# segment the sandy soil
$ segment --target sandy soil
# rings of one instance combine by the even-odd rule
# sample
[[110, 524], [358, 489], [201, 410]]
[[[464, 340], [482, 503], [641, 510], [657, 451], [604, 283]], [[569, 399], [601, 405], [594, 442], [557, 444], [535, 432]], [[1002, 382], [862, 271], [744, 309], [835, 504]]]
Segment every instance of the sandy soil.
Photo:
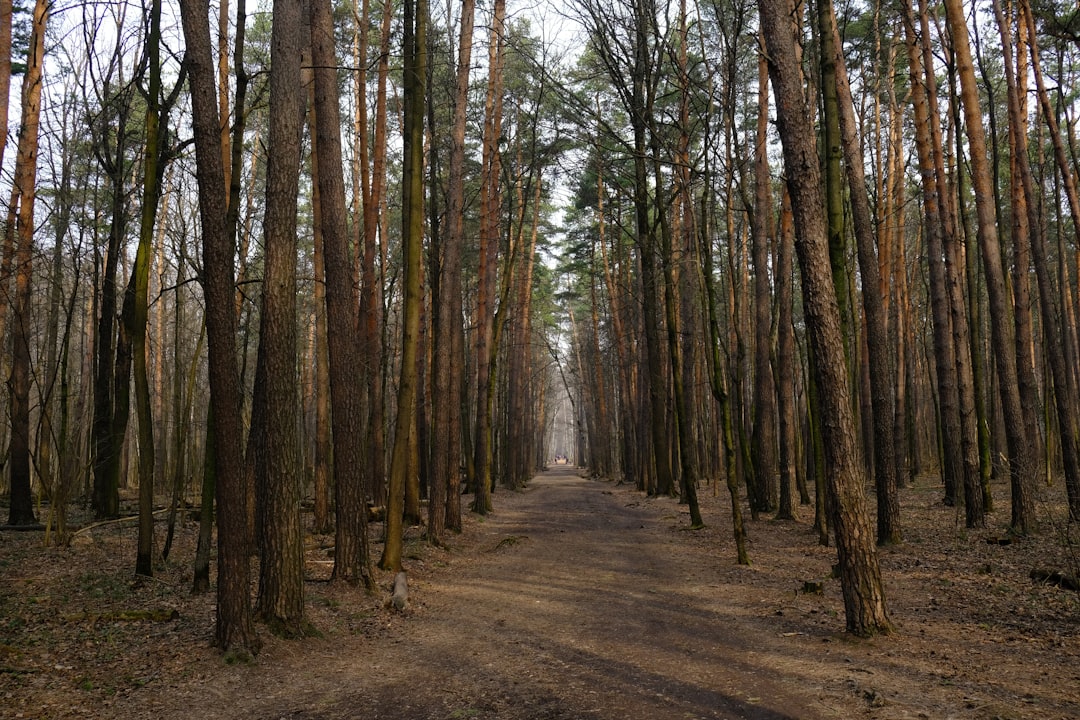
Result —
[[[939, 506], [937, 489], [920, 486], [903, 492], [907, 544], [883, 551], [882, 561], [897, 634], [864, 641], [845, 636], [839, 582], [828, 578], [835, 551], [817, 546], [804, 507], [802, 523], [759, 522], [750, 524], [752, 568], [734, 565], [726, 501], [702, 489], [707, 529], [689, 532], [686, 508], [670, 498], [645, 498], [628, 486], [582, 478], [571, 468], [556, 465], [519, 493], [497, 492], [493, 516], [470, 519], [449, 550], [428, 547], [412, 529], [406, 551], [412, 603], [403, 614], [384, 608], [391, 576], [383, 576], [387, 593], [375, 599], [325, 582], [330, 569], [323, 537], [309, 539], [307, 596], [311, 619], [325, 636], [286, 642], [263, 633], [266, 645], [254, 664], [228, 666], [207, 643], [212, 627], [213, 600], [186, 595], [185, 556], [152, 583], [133, 586], [124, 570], [103, 574], [101, 564], [134, 557], [134, 532], [115, 527], [68, 549], [41, 549], [12, 534], [0, 534], [0, 717], [381, 719], [392, 720], [483, 718], [512, 720], [745, 718], [761, 720], [851, 718], [1080, 718], [1080, 605], [1074, 592], [1030, 582], [1029, 567], [1067, 563], [1067, 548], [1052, 528], [1036, 539], [999, 546], [995, 532], [965, 533], [955, 509]], [[125, 622], [94, 618], [96, 611], [134, 607], [178, 609], [178, 618], [164, 622]], [[802, 593], [805, 581], [824, 581], [823, 594]]]

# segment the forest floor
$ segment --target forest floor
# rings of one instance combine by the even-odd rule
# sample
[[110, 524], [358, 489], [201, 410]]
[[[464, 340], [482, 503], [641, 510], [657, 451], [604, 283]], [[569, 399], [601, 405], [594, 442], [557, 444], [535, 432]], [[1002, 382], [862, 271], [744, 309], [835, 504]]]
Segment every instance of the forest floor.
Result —
[[905, 544], [880, 551], [894, 634], [863, 640], [846, 635], [839, 582], [829, 577], [836, 550], [817, 545], [810, 508], [801, 506], [799, 522], [748, 521], [752, 567], [735, 565], [726, 493], [700, 492], [707, 528], [690, 531], [687, 509], [671, 498], [647, 498], [627, 485], [582, 478], [573, 467], [553, 466], [521, 492], [497, 491], [492, 516], [467, 516], [465, 530], [444, 549], [429, 546], [411, 528], [406, 548], [411, 603], [403, 613], [386, 608], [392, 575], [380, 573], [381, 595], [371, 596], [328, 583], [332, 537], [308, 537], [306, 598], [309, 618], [322, 635], [301, 640], [278, 640], [262, 629], [264, 647], [253, 663], [228, 665], [212, 647], [213, 597], [189, 595], [195, 523], [186, 517], [171, 559], [152, 582], [134, 582], [135, 529], [123, 522], [80, 533], [70, 548], [43, 548], [41, 533], [0, 532], [0, 718], [305, 719], [449, 720], [470, 718], [508, 720], [747, 718], [753, 719], [1080, 718], [1080, 595], [1030, 578], [1032, 567], [1075, 572], [1078, 563], [1065, 540], [1059, 487], [1041, 489], [1042, 534], [1006, 544], [1007, 489], [995, 488], [999, 509], [986, 531], [965, 531], [961, 512], [940, 504], [940, 489], [923, 482], [902, 491]]

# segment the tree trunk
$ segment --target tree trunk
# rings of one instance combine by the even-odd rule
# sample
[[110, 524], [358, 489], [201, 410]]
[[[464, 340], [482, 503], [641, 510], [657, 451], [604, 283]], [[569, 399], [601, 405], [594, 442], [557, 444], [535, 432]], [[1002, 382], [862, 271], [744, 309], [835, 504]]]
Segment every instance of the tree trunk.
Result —
[[184, 0], [180, 4], [187, 55], [189, 84], [191, 92], [193, 132], [196, 151], [196, 176], [199, 186], [199, 205], [203, 239], [204, 290], [205, 294], [213, 436], [213, 471], [216, 482], [218, 505], [218, 581], [215, 644], [224, 651], [242, 656], [258, 651], [259, 642], [251, 621], [246, 523], [241, 444], [242, 430], [239, 376], [236, 355], [236, 316], [234, 308], [233, 251], [226, 228], [226, 189], [221, 159], [220, 126], [216, 104], [207, 2]]
[[9, 383], [11, 423], [10, 458], [10, 490], [9, 525], [15, 526], [36, 524], [31, 484], [30, 394], [31, 380], [32, 270], [35, 196], [46, 25], [49, 13], [48, 2], [37, 0], [34, 7], [26, 69], [22, 93], [22, 109], [14, 183], [19, 191], [19, 206], [17, 227], [18, 241], [15, 257], [16, 275], [12, 335], [12, 363]]
[[346, 225], [344, 181], [341, 151], [340, 123], [333, 22], [328, 0], [314, 0], [311, 4], [312, 56], [315, 89], [316, 147], [319, 170], [318, 181], [325, 262], [328, 366], [333, 446], [333, 472], [336, 513], [334, 579], [362, 585], [369, 590], [374, 588], [368, 539], [365, 499], [364, 465], [382, 461], [364, 457], [364, 446], [361, 441], [363, 424], [360, 386], [354, 374], [362, 356], [356, 331], [357, 294], [349, 261], [349, 241]]
[[403, 47], [405, 60], [403, 84], [404, 102], [404, 161], [402, 169], [402, 244], [404, 283], [402, 354], [397, 402], [397, 415], [388, 489], [386, 536], [380, 567], [397, 572], [401, 569], [403, 537], [404, 494], [410, 460], [409, 456], [410, 436], [415, 432], [416, 416], [417, 372], [421, 306], [421, 273], [424, 226], [423, 138], [427, 53], [427, 0], [406, 0], [404, 12], [405, 24]]
[[[314, 438], [314, 486], [313, 531], [318, 534], [330, 533], [334, 527], [331, 502], [333, 462], [331, 420], [331, 397], [326, 308], [325, 261], [323, 230], [326, 217], [321, 217], [314, 235], [314, 257], [313, 261], [315, 276], [313, 299], [315, 304], [314, 313], [315, 335], [314, 360], [315, 427]], [[325, 212], [323, 196], [319, 193], [319, 215]], [[312, 166], [317, 165], [317, 159], [313, 157]]]
[[918, 157], [923, 186], [923, 204], [926, 221], [924, 225], [927, 245], [937, 387], [939, 398], [939, 420], [941, 429], [942, 461], [945, 490], [945, 504], [950, 505], [956, 503], [956, 491], [963, 476], [960, 437], [959, 393], [956, 376], [955, 346], [952, 341], [952, 323], [945, 271], [943, 239], [944, 224], [941, 192], [936, 173], [931, 127], [937, 116], [931, 113], [928, 84], [931, 73], [924, 74], [921, 47], [916, 38], [915, 19], [910, 7], [905, 6], [904, 19], [909, 59]]
[[893, 436], [893, 383], [889, 363], [889, 343], [886, 311], [883, 305], [877, 253], [875, 249], [874, 226], [865, 181], [863, 157], [856, 124], [853, 102], [831, 0], [819, 0], [826, 14], [826, 21], [822, 31], [832, 37], [839, 121], [863, 289], [862, 296], [865, 318], [871, 387], [870, 398], [873, 438], [873, 462], [877, 502], [877, 541], [879, 545], [895, 544], [901, 541], [899, 498], [897, 492], [895, 456], [895, 442]]
[[777, 511], [776, 485], [777, 463], [776, 392], [771, 363], [772, 349], [772, 314], [771, 301], [772, 285], [769, 272], [768, 230], [771, 207], [771, 180], [768, 161], [768, 97], [767, 68], [763, 52], [759, 57], [759, 110], [755, 151], [755, 200], [752, 221], [752, 251], [754, 275], [754, 375], [752, 452], [755, 459], [751, 499], [759, 512]]
[[791, 4], [786, 0], [763, 0], [759, 6], [763, 31], [769, 51], [769, 69], [777, 104], [777, 115], [796, 227], [796, 248], [802, 270], [804, 303], [809, 341], [816, 361], [815, 370], [821, 393], [823, 439], [825, 443], [825, 455], [848, 630], [861, 636], [890, 631], [879, 567], [863, 497], [865, 473], [859, 462], [844, 361], [840, 314], [832, 284], [828, 248], [828, 231], [817, 150], [796, 49], [796, 31]]
[[795, 342], [793, 320], [793, 274], [794, 234], [790, 205], [785, 193], [782, 205], [779, 231], [777, 236], [776, 299], [778, 320], [776, 366], [776, 378], [779, 442], [780, 499], [777, 519], [794, 519], [793, 487], [796, 483], [797, 469], [795, 378]]
[[979, 100], [979, 91], [974, 74], [964, 6], [961, 0], [945, 0], [946, 20], [953, 44], [961, 86], [961, 94], [969, 143], [972, 180], [976, 203], [977, 229], [990, 304], [991, 325], [1008, 448], [1012, 495], [1012, 525], [1015, 532], [1026, 533], [1034, 530], [1036, 524], [1034, 503], [1033, 472], [1035, 467], [1026, 435], [1018, 388], [1015, 354], [1008, 349], [1014, 346], [1007, 294], [993, 203], [992, 180], [986, 154], [986, 143]]
[[296, 309], [297, 200], [300, 162], [302, 7], [296, 0], [275, 0], [271, 42], [270, 98], [265, 217], [265, 262], [259, 353], [265, 363], [265, 393], [264, 466], [258, 475], [261, 525], [261, 543], [258, 615], [274, 633], [288, 638], [304, 635], [303, 541], [300, 520], [300, 461], [296, 414], [299, 406], [296, 371], [297, 346]]
[[[149, 277], [155, 221], [158, 208], [164, 170], [161, 125], [162, 115], [161, 96], [160, 40], [161, 0], [152, 0], [146, 41], [149, 78], [146, 96], [146, 103], [143, 172], [143, 193], [138, 244], [132, 276], [134, 291], [134, 307], [128, 332], [131, 338], [134, 368], [139, 447], [139, 524], [136, 575], [152, 576], [153, 570], [155, 455], [153, 416], [147, 364], [148, 356], [147, 338]], [[168, 125], [166, 104], [164, 125]]]
[[[436, 348], [435, 370], [436, 380], [434, 403], [436, 442], [434, 483], [440, 483], [440, 474], [445, 478], [446, 488], [445, 526], [452, 530], [461, 530], [460, 482], [462, 455], [461, 419], [462, 415], [462, 383], [464, 375], [464, 354], [462, 315], [462, 249], [464, 242], [464, 169], [466, 148], [465, 143], [469, 81], [472, 52], [475, 8], [474, 0], [463, 0], [461, 14], [448, 174], [447, 221], [437, 311], [440, 336]], [[440, 526], [435, 520], [429, 520], [429, 536], [435, 541], [439, 540], [438, 534], [430, 534]]]
[[495, 341], [497, 278], [497, 265], [499, 254], [501, 203], [501, 152], [499, 148], [502, 119], [502, 68], [505, 43], [505, 0], [495, 0], [489, 45], [487, 94], [485, 101], [483, 147], [481, 166], [480, 255], [480, 268], [478, 272], [476, 361], [477, 369], [473, 461], [475, 470], [473, 511], [483, 515], [491, 511], [492, 453], [491, 413], [493, 404]]
[[385, 392], [381, 369], [384, 365], [383, 325], [383, 301], [381, 285], [376, 272], [376, 257], [380, 249], [385, 253], [386, 239], [379, 245], [380, 229], [385, 224], [385, 207], [387, 128], [387, 88], [389, 80], [389, 66], [391, 31], [394, 3], [384, 0], [380, 34], [379, 60], [377, 70], [375, 111], [370, 188], [370, 195], [364, 198], [362, 265], [361, 269], [360, 318], [361, 351], [364, 357], [368, 423], [364, 434], [368, 459], [364, 464], [367, 490], [375, 504], [384, 505], [386, 500], [385, 445]]

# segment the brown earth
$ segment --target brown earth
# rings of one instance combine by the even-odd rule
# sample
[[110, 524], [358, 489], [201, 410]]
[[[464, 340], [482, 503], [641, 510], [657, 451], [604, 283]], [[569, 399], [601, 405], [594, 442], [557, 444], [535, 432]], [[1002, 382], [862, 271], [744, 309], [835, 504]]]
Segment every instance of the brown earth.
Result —
[[[0, 718], [246, 718], [424, 720], [469, 718], [511, 720], [746, 718], [762, 720], [836, 718], [1080, 718], [1080, 605], [1076, 593], [1029, 580], [1031, 567], [1076, 568], [1063, 525], [1052, 522], [1061, 512], [1060, 488], [1043, 489], [1044, 532], [1003, 546], [1001, 531], [966, 532], [956, 509], [939, 505], [940, 490], [925, 483], [902, 491], [906, 544], [880, 554], [896, 633], [863, 641], [845, 635], [839, 582], [828, 578], [835, 551], [817, 546], [805, 507], [798, 523], [750, 522], [752, 568], [735, 566], [727, 502], [705, 488], [701, 494], [707, 529], [690, 532], [686, 508], [670, 498], [646, 498], [628, 486], [580, 478], [572, 468], [557, 466], [535, 478], [525, 492], [497, 492], [494, 515], [470, 518], [448, 550], [429, 547], [412, 528], [406, 548], [412, 602], [403, 614], [385, 608], [391, 575], [381, 576], [386, 594], [373, 598], [326, 582], [331, 566], [323, 537], [309, 538], [307, 598], [310, 618], [324, 636], [286, 642], [263, 632], [264, 648], [253, 664], [228, 665], [208, 644], [213, 624], [213, 599], [188, 595], [194, 522], [186, 520], [173, 558], [152, 582], [131, 581], [136, 532], [118, 523], [82, 533], [70, 548], [43, 548], [40, 534], [0, 532]], [[118, 612], [166, 610], [163, 621], [129, 619]], [[803, 593], [805, 582], [823, 582], [822, 594]]]

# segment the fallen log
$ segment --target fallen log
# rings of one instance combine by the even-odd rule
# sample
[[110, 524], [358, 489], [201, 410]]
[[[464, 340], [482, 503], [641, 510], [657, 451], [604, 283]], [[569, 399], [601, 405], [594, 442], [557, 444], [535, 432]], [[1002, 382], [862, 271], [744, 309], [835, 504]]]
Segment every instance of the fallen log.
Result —
[[111, 622], [119, 621], [128, 622], [146, 621], [157, 622], [167, 622], [179, 619], [179, 612], [174, 608], [160, 608], [162, 609], [138, 610], [124, 610], [105, 612], [90, 612], [78, 613], [64, 616], [63, 620], [70, 623], [85, 622], [95, 623], [100, 621]]
[[1052, 585], [1074, 591], [1080, 592], [1080, 580], [1076, 575], [1057, 570], [1053, 570], [1042, 568], [1035, 568], [1030, 571], [1030, 576], [1033, 581]]

